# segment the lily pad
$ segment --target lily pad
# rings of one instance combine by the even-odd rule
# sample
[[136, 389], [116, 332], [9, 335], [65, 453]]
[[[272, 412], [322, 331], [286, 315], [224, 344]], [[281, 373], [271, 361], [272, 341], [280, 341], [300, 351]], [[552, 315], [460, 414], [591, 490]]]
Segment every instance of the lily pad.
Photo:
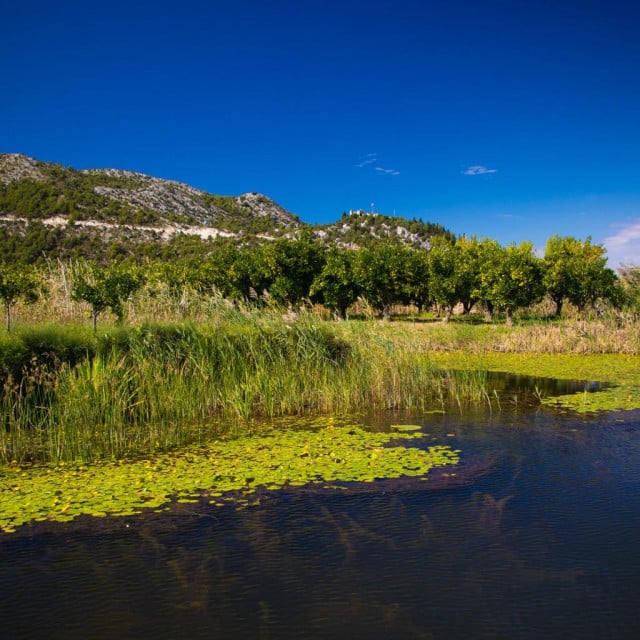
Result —
[[423, 428], [419, 425], [400, 424], [396, 425], [391, 425], [391, 429], [400, 432], [412, 432], [421, 430]]
[[181, 504], [194, 504], [204, 499], [215, 505], [241, 500], [240, 505], [248, 504], [247, 497], [259, 490], [268, 491], [307, 485], [330, 486], [335, 482], [371, 482], [375, 480], [408, 476], [421, 477], [436, 467], [457, 464], [460, 453], [448, 447], [435, 445], [424, 449], [409, 445], [423, 436], [417, 433], [373, 433], [353, 424], [314, 430], [274, 430], [258, 436], [248, 436], [231, 440], [221, 440], [144, 460], [122, 461], [83, 466], [61, 465], [57, 467], [36, 466], [27, 468], [4, 467], [0, 482], [6, 489], [0, 492], [0, 530], [10, 533], [20, 526], [35, 520], [68, 521], [82, 515], [97, 517], [131, 515], [147, 510], [158, 510], [175, 500]]

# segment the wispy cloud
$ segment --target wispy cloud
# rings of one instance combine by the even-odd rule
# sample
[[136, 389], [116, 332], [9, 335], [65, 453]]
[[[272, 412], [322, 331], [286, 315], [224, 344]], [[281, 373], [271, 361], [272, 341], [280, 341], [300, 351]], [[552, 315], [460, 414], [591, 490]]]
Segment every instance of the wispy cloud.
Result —
[[497, 169], [491, 169], [481, 165], [474, 165], [469, 167], [463, 171], [463, 174], [472, 176], [479, 175], [492, 174], [497, 172]]
[[389, 169], [381, 166], [377, 163], [379, 162], [377, 153], [369, 153], [361, 158], [355, 166], [359, 168], [367, 168], [372, 169], [376, 172], [382, 174], [395, 176], [400, 175], [399, 171], [395, 169]]
[[393, 175], [395, 176], [400, 174], [400, 172], [394, 169], [387, 169], [379, 166], [375, 166], [375, 171], [385, 174], [389, 175]]
[[604, 239], [603, 244], [607, 251], [608, 263], [610, 267], [616, 269], [622, 264], [640, 264], [640, 220], [636, 220], [621, 227], [615, 234]]
[[359, 167], [364, 167], [369, 165], [374, 164], [377, 162], [377, 154], [375, 153], [370, 153], [365, 156], [358, 162], [356, 166]]

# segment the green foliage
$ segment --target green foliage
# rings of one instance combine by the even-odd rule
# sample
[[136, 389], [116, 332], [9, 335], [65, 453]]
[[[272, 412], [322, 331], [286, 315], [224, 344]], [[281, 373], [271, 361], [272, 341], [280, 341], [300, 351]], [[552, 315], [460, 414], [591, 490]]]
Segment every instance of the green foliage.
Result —
[[44, 256], [56, 257], [59, 253], [59, 248], [64, 241], [64, 231], [59, 228], [46, 227], [40, 221], [31, 221], [22, 232], [5, 227], [0, 228], [0, 252], [7, 262], [19, 264], [34, 264], [43, 259]]
[[[192, 216], [174, 213], [157, 212], [148, 207], [126, 203], [127, 192], [138, 190], [146, 184], [142, 177], [121, 172], [89, 171], [77, 171], [70, 167], [40, 162], [35, 162], [40, 177], [15, 180], [0, 185], [0, 213], [9, 214], [32, 222], [55, 216], [66, 217], [71, 228], [76, 222], [84, 220], [98, 220], [117, 224], [152, 225], [166, 220], [177, 223], [197, 224]], [[256, 214], [248, 203], [244, 204], [233, 197], [204, 194], [193, 204], [205, 206], [216, 219], [216, 227], [244, 234], [268, 233], [276, 236], [299, 222], [296, 216], [291, 216], [291, 224], [278, 218]], [[61, 242], [55, 245], [61, 250], [68, 248]], [[99, 255], [105, 254], [106, 248], [102, 247]], [[174, 187], [168, 184], [167, 189], [171, 191]], [[61, 255], [70, 256], [65, 250]], [[86, 254], [91, 257], [99, 254]]]
[[140, 242], [135, 245], [135, 255], [138, 256], [138, 261], [141, 262], [145, 259], [152, 260], [159, 260], [165, 263], [174, 262], [198, 262], [204, 260], [215, 248], [216, 243], [221, 240], [203, 239], [198, 236], [181, 233], [174, 236], [165, 242]]
[[6, 264], [0, 264], [0, 299], [4, 303], [6, 323], [5, 321], [6, 330], [10, 332], [11, 326], [11, 309], [20, 299], [28, 304], [36, 302], [44, 290], [43, 284], [34, 270], [28, 268], [15, 265]]
[[[268, 233], [276, 236], [291, 225], [274, 217], [256, 214], [251, 205], [242, 196], [238, 199], [231, 196], [214, 195], [206, 193], [202, 195], [201, 199], [204, 206], [218, 210], [222, 212], [216, 221], [216, 226], [223, 229], [244, 234], [257, 234]], [[271, 204], [265, 196], [257, 196], [257, 202], [264, 205]], [[295, 224], [299, 222], [296, 216], [291, 216], [291, 222]]]
[[201, 291], [216, 289], [224, 297], [231, 300], [250, 299], [253, 285], [258, 286], [257, 282], [259, 278], [256, 274], [259, 270], [256, 266], [256, 256], [254, 251], [247, 247], [240, 249], [230, 241], [217, 240], [214, 244], [206, 259], [200, 265], [200, 277], [195, 280], [201, 283]]
[[417, 274], [413, 271], [418, 269], [419, 263], [414, 257], [414, 250], [398, 243], [378, 243], [357, 251], [354, 268], [355, 274], [363, 295], [374, 308], [382, 312], [384, 317], [388, 319], [390, 315], [390, 306], [399, 303], [408, 304], [417, 293]]
[[[322, 225], [316, 228], [325, 234], [325, 242], [337, 242], [354, 244], [362, 247], [377, 243], [381, 241], [414, 244], [421, 247], [430, 244], [432, 237], [442, 236], [453, 242], [455, 236], [441, 225], [414, 218], [410, 220], [404, 218], [379, 214], [362, 214], [348, 215], [344, 212], [342, 216], [335, 224]], [[408, 233], [416, 237], [410, 241], [406, 239]], [[398, 235], [398, 228], [406, 230]]]
[[420, 310], [432, 301], [429, 277], [429, 271], [428, 252], [421, 249], [417, 249], [407, 248], [403, 256], [404, 269], [403, 298], [404, 301], [414, 303]]
[[[131, 216], [132, 212], [119, 202], [96, 192], [95, 186], [122, 187], [128, 181], [102, 173], [85, 173], [77, 172], [70, 168], [48, 169], [50, 181], [44, 181], [27, 178], [10, 182], [0, 187], [0, 211], [31, 220], [58, 216], [69, 216], [72, 221], [89, 218], [125, 222], [132, 222]], [[150, 222], [156, 220], [157, 216], [151, 212], [141, 212], [140, 221]]]
[[507, 323], [511, 324], [513, 320], [513, 312], [519, 308], [533, 304], [541, 300], [544, 294], [544, 288], [542, 284], [542, 268], [541, 261], [534, 255], [532, 243], [523, 242], [519, 245], [512, 244], [507, 247], [501, 247], [494, 242], [486, 243], [483, 253], [484, 262], [481, 277], [481, 289], [483, 297], [493, 307], [506, 310]]
[[124, 304], [129, 297], [144, 284], [145, 278], [141, 270], [136, 266], [116, 265], [104, 268], [88, 265], [83, 272], [77, 273], [72, 289], [72, 300], [86, 302], [91, 306], [94, 332], [96, 329], [96, 325], [99, 314], [109, 309], [121, 323], [124, 319]]
[[331, 248], [326, 254], [324, 264], [320, 273], [316, 275], [311, 285], [310, 292], [311, 299], [338, 313], [341, 318], [345, 319], [348, 307], [357, 300], [361, 292], [361, 288], [355, 276], [354, 269], [356, 261], [356, 255], [351, 251], [342, 251], [336, 248]]
[[602, 245], [592, 245], [589, 237], [584, 241], [569, 237], [561, 237], [556, 235], [548, 240], [544, 258], [543, 282], [549, 295], [556, 305], [556, 315], [560, 316], [564, 301], [567, 300], [576, 306], [580, 312], [588, 305], [593, 305], [600, 299], [616, 302], [619, 298], [618, 281], [615, 272], [606, 267], [606, 251]]
[[[28, 160], [31, 177], [0, 184], [0, 212], [17, 216], [0, 227], [0, 254], [7, 263], [35, 264], [58, 258], [86, 258], [102, 266], [129, 261], [139, 264], [160, 261], [166, 266], [153, 268], [152, 280], [164, 284], [178, 306], [194, 291], [202, 300], [206, 296], [221, 296], [227, 300], [296, 305], [311, 297], [343, 316], [354, 299], [360, 294], [387, 317], [393, 304], [415, 304], [420, 308], [433, 301], [450, 316], [454, 305], [462, 303], [465, 314], [479, 301], [491, 312], [494, 307], [504, 309], [510, 319], [514, 309], [540, 297], [537, 284], [531, 291], [536, 295], [518, 297], [516, 289], [509, 291], [510, 284], [529, 282], [523, 271], [535, 271], [535, 259], [527, 266], [514, 266], [518, 251], [501, 247], [492, 239], [456, 238], [439, 224], [378, 214], [343, 215], [336, 224], [314, 227], [299, 224], [297, 217], [282, 217], [268, 198], [253, 193], [238, 197], [190, 193], [196, 206], [205, 208], [216, 226], [236, 232], [235, 240], [213, 240], [180, 234], [165, 242], [160, 231], [125, 228], [124, 224], [150, 225], [160, 221], [195, 222], [190, 216], [154, 211], [145, 206], [125, 204], [127, 192], [148, 188], [150, 178], [119, 171], [77, 171], [69, 167]], [[556, 236], [549, 240], [544, 260], [543, 283], [560, 316], [564, 301], [572, 302], [581, 312], [604, 301], [619, 306], [626, 299], [615, 273], [607, 267], [602, 245]], [[95, 323], [98, 315], [109, 308], [121, 319], [125, 309], [113, 282], [91, 274], [75, 287], [75, 299], [90, 303]], [[107, 221], [116, 225], [110, 228], [107, 243], [101, 234], [75, 223], [88, 219]], [[42, 220], [58, 214], [69, 222], [64, 228], [44, 225]], [[174, 194], [186, 194], [176, 183], [163, 183], [165, 190]], [[358, 245], [354, 254], [344, 254], [335, 246]], [[633, 288], [626, 286], [627, 304], [631, 304]]]
[[[57, 350], [67, 361], [53, 358], [23, 372], [25, 376], [3, 386], [0, 401], [6, 428], [0, 432], [0, 461], [92, 460], [166, 450], [209, 438], [238, 424], [247, 429], [255, 418], [314, 413], [341, 413], [374, 408], [440, 408], [453, 393], [457, 400], [482, 396], [482, 380], [473, 381], [472, 386], [452, 373], [435, 371], [427, 353], [400, 345], [357, 325], [340, 336], [333, 325], [305, 317], [286, 324], [279, 314], [244, 313], [228, 308], [210, 325], [146, 325], [135, 328], [121, 327], [89, 340], [85, 358], [78, 349]], [[29, 360], [29, 351], [12, 340], [6, 351], [7, 358]]]
[[96, 345], [93, 334], [81, 327], [71, 325], [65, 326], [48, 324], [36, 326], [24, 325], [16, 327], [11, 333], [0, 337], [0, 386], [10, 384], [24, 385], [25, 380], [35, 384], [38, 380], [44, 381], [48, 375], [61, 367], [68, 366], [72, 367], [96, 354]]
[[487, 240], [479, 240], [474, 236], [469, 238], [462, 236], [457, 239], [455, 244], [458, 256], [458, 262], [456, 270], [458, 285], [458, 292], [465, 314], [470, 312], [472, 308], [482, 297], [481, 274], [485, 260], [484, 251], [487, 245]]
[[608, 383], [596, 392], [587, 392], [542, 398], [542, 404], [561, 407], [581, 413], [604, 411], [626, 411], [640, 409], [640, 357], [622, 354], [584, 353], [506, 353], [492, 352], [486, 349], [477, 354], [456, 350], [443, 351], [433, 356], [441, 366], [448, 368], [504, 372], [560, 380], [571, 380], [598, 381]]
[[65, 325], [46, 324], [42, 325], [19, 327], [15, 333], [15, 337], [29, 354], [31, 359], [30, 364], [52, 368], [64, 365], [71, 367], [95, 355], [97, 347], [95, 341], [88, 328], [74, 325]]
[[460, 266], [460, 247], [443, 238], [434, 238], [428, 257], [428, 269], [430, 293], [434, 302], [446, 309], [444, 320], [448, 321], [451, 316], [453, 308], [463, 297], [462, 284]]
[[[183, 250], [181, 245], [178, 251], [170, 242], [166, 246], [157, 242], [145, 243], [124, 235], [107, 243], [96, 233], [71, 225], [64, 227], [47, 226], [38, 220], [31, 220], [26, 226], [10, 225], [0, 227], [0, 253], [4, 256], [6, 261], [19, 264], [44, 264], [48, 261], [60, 258], [67, 260], [87, 259], [103, 264], [107, 264], [117, 258], [137, 256], [141, 260], [146, 256], [165, 256], [182, 254]], [[201, 254], [206, 252], [206, 244], [197, 237], [197, 245], [202, 248]], [[184, 255], [189, 255], [185, 245]]]
[[308, 297], [313, 280], [320, 272], [324, 263], [324, 252], [319, 243], [313, 240], [311, 234], [303, 234], [294, 240], [282, 239], [263, 246], [259, 253], [264, 280], [261, 287], [267, 290], [272, 298], [280, 304], [297, 304]]

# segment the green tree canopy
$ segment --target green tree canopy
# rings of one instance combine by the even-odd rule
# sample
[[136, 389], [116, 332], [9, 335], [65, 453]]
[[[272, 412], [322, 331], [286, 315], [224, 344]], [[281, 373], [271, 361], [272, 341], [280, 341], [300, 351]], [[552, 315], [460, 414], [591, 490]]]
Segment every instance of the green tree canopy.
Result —
[[556, 316], [561, 316], [563, 303], [567, 300], [576, 306], [581, 313], [588, 304], [592, 305], [599, 299], [615, 301], [619, 295], [618, 283], [616, 274], [606, 266], [606, 251], [601, 244], [592, 244], [590, 236], [584, 241], [569, 237], [561, 237], [556, 235], [548, 240], [545, 250], [543, 280], [547, 292], [556, 305]]
[[484, 247], [484, 254], [487, 259], [483, 264], [483, 270], [481, 274], [482, 290], [484, 298], [493, 307], [506, 311], [507, 324], [513, 324], [513, 313], [516, 309], [530, 305], [541, 300], [544, 294], [544, 288], [542, 284], [542, 269], [541, 260], [534, 254], [532, 242], [524, 242], [519, 245], [513, 244], [506, 247], [500, 247], [497, 242], [492, 241]]
[[409, 249], [404, 258], [405, 264], [405, 278], [404, 287], [405, 293], [404, 298], [417, 306], [420, 311], [431, 302], [431, 296], [429, 278], [429, 268], [428, 255], [426, 251], [421, 249]]
[[412, 268], [416, 266], [411, 264], [412, 250], [405, 246], [395, 243], [385, 242], [371, 245], [357, 252], [354, 267], [355, 274], [363, 295], [376, 310], [380, 311], [385, 319], [389, 319], [391, 305], [400, 303], [405, 304], [411, 303], [412, 286], [415, 282], [415, 275]]
[[310, 233], [302, 233], [297, 239], [280, 239], [268, 244], [264, 245], [256, 252], [257, 260], [254, 264], [256, 277], [254, 289], [261, 291], [266, 289], [275, 301], [280, 304], [296, 304], [309, 296], [311, 286], [315, 278], [321, 271], [324, 265], [325, 253], [320, 244], [314, 240]]
[[449, 322], [455, 305], [463, 299], [463, 282], [461, 275], [460, 247], [444, 238], [434, 238], [428, 254], [428, 268], [430, 292], [432, 298], [435, 303], [446, 311], [442, 322]]
[[463, 306], [463, 313], [468, 314], [474, 305], [482, 299], [481, 273], [486, 245], [486, 240], [479, 240], [476, 236], [468, 237], [463, 235], [457, 239], [455, 245], [457, 252], [456, 276], [459, 299]]
[[94, 265], [87, 265], [83, 272], [77, 274], [72, 287], [72, 300], [87, 302], [91, 307], [94, 333], [97, 328], [97, 319], [100, 314], [108, 309], [114, 314], [119, 322], [123, 322], [125, 311], [124, 304], [133, 293], [143, 286], [145, 279], [144, 275], [139, 267], [132, 265], [115, 264], [108, 267], [101, 268]]
[[29, 304], [34, 303], [39, 297], [44, 290], [41, 280], [33, 269], [25, 266], [21, 266], [2, 264], [0, 266], [0, 298], [3, 302], [5, 309], [5, 322], [6, 330], [10, 332], [11, 326], [11, 309], [20, 299]]
[[314, 278], [310, 290], [311, 299], [321, 303], [329, 309], [338, 313], [341, 318], [345, 319], [348, 307], [356, 301], [362, 289], [356, 279], [354, 268], [356, 257], [353, 251], [340, 249], [333, 247], [326, 253], [324, 265], [320, 273]]

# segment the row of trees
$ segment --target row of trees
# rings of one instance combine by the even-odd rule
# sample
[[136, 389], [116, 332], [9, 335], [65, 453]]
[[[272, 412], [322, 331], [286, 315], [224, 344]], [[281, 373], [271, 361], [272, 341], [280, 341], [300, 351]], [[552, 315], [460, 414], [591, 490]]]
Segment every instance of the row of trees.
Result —
[[[566, 300], [582, 311], [600, 301], [621, 305], [628, 299], [619, 277], [607, 267], [604, 248], [587, 240], [555, 236], [548, 241], [544, 257], [537, 257], [530, 242], [503, 246], [491, 239], [434, 237], [429, 250], [416, 249], [397, 243], [380, 243], [356, 250], [322, 246], [309, 233], [296, 239], [281, 239], [261, 246], [240, 248], [229, 242], [217, 242], [207, 259], [147, 263], [141, 266], [125, 262], [105, 267], [92, 266], [77, 276], [72, 288], [72, 298], [86, 302], [92, 307], [94, 327], [99, 314], [109, 309], [121, 320], [124, 313], [124, 302], [147, 281], [163, 281], [177, 297], [187, 287], [204, 294], [216, 291], [227, 299], [260, 302], [265, 291], [273, 301], [282, 305], [295, 305], [307, 300], [322, 304], [344, 318], [349, 307], [359, 298], [364, 298], [386, 319], [393, 304], [414, 304], [420, 309], [435, 304], [447, 321], [458, 304], [465, 314], [480, 306], [490, 317], [497, 311], [504, 312], [510, 324], [516, 310], [538, 302], [546, 295], [555, 303], [556, 315], [560, 315]], [[4, 267], [0, 271], [0, 298], [4, 301], [8, 327], [11, 308], [20, 298], [32, 302], [41, 291], [35, 274], [26, 267]]]
[[414, 304], [420, 309], [435, 303], [444, 313], [445, 320], [450, 317], [456, 305], [461, 304], [466, 314], [478, 303], [491, 315], [497, 310], [505, 312], [509, 323], [515, 310], [536, 303], [547, 295], [556, 303], [556, 315], [560, 315], [565, 301], [572, 303], [581, 311], [601, 300], [621, 305], [624, 297], [621, 282], [614, 271], [607, 267], [604, 247], [587, 240], [555, 236], [548, 241], [544, 258], [537, 257], [530, 242], [501, 246], [496, 240], [461, 237], [454, 241], [446, 237], [434, 237], [429, 250], [416, 249], [397, 243], [378, 243], [356, 250], [347, 250], [337, 247], [325, 248], [307, 235], [295, 240], [282, 240], [245, 250], [230, 244], [219, 244], [207, 259], [196, 264], [190, 262], [164, 265], [162, 277], [174, 287], [191, 286], [201, 291], [216, 287], [226, 298], [252, 300], [265, 290], [279, 304], [296, 304], [306, 299], [323, 304], [344, 318], [349, 306], [362, 296], [384, 316], [388, 317], [392, 304]]

